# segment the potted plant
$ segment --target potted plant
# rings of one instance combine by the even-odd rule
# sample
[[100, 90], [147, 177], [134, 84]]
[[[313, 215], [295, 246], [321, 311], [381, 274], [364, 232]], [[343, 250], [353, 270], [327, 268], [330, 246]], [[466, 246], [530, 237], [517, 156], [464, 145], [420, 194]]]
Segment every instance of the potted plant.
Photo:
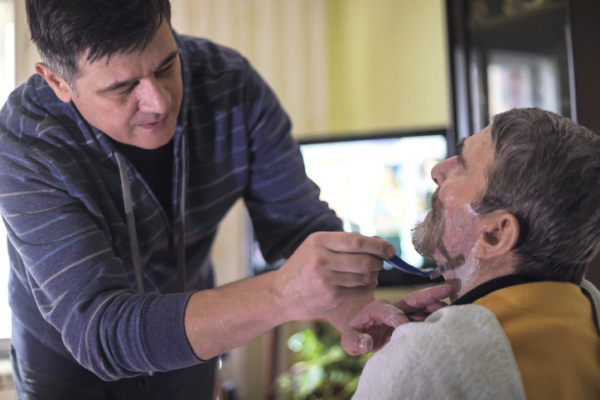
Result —
[[292, 335], [288, 341], [288, 346], [293, 353], [293, 364], [289, 370], [279, 376], [276, 380], [276, 387], [280, 398], [297, 400], [336, 399], [342, 400], [351, 398], [356, 389], [360, 375], [365, 364], [371, 354], [360, 356], [350, 356], [340, 347], [340, 333], [327, 323], [316, 322], [313, 328], [305, 329]]

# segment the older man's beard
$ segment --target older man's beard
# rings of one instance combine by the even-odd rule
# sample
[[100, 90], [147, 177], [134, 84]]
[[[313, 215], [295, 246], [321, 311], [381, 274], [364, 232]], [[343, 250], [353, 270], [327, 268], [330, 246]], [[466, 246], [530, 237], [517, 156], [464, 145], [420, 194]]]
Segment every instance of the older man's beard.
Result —
[[441, 243], [444, 227], [443, 219], [444, 213], [443, 207], [438, 208], [438, 204], [439, 188], [437, 188], [431, 199], [431, 209], [427, 214], [423, 222], [419, 223], [413, 228], [412, 237], [413, 245], [418, 253], [427, 258], [432, 258], [436, 248]]
[[437, 249], [445, 259], [446, 268], [455, 268], [463, 264], [465, 260], [463, 254], [456, 257], [451, 257], [443, 242], [444, 226], [445, 228], [444, 209], [438, 204], [439, 186], [431, 197], [431, 209], [423, 221], [414, 227], [412, 233], [412, 240], [416, 251], [424, 257], [433, 259]]

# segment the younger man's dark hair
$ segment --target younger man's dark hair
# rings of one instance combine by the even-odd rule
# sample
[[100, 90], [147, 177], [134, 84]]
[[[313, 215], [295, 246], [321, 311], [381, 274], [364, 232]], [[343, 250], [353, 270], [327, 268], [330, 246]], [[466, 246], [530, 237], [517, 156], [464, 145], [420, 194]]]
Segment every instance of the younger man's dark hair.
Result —
[[144, 48], [154, 37], [162, 22], [170, 23], [171, 13], [169, 0], [26, 0], [27, 17], [32, 40], [35, 44], [45, 64], [69, 84], [73, 88], [79, 72], [77, 63], [85, 56], [89, 62], [94, 62], [117, 53], [125, 53]]

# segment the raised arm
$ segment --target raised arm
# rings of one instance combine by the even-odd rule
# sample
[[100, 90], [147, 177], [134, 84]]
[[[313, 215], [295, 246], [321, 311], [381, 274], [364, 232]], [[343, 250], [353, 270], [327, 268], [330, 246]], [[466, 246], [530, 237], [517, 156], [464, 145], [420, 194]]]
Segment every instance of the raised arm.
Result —
[[311, 319], [323, 314], [345, 302], [365, 296], [374, 290], [377, 282], [377, 272], [382, 266], [382, 259], [393, 252], [393, 247], [380, 239], [362, 236], [354, 233], [334, 232], [321, 232], [310, 235], [279, 270], [210, 290], [195, 293], [191, 298], [186, 311], [186, 332], [197, 357], [207, 359], [246, 343], [276, 326], [289, 321]]

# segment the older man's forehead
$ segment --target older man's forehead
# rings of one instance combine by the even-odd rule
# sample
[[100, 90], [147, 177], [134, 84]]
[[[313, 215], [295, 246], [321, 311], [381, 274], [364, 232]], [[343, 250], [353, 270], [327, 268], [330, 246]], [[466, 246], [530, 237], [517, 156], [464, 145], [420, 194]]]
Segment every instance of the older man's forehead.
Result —
[[476, 150], [480, 150], [481, 147], [491, 146], [492, 140], [491, 135], [490, 126], [487, 127], [478, 132], [474, 135], [464, 139], [462, 146], [463, 146], [462, 151], [463, 151], [467, 148]]
[[489, 127], [487, 127], [476, 134], [463, 140], [457, 144], [457, 155], [462, 164], [467, 168], [467, 165], [474, 169], [483, 169], [493, 162], [494, 156], [494, 152], [491, 135]]

